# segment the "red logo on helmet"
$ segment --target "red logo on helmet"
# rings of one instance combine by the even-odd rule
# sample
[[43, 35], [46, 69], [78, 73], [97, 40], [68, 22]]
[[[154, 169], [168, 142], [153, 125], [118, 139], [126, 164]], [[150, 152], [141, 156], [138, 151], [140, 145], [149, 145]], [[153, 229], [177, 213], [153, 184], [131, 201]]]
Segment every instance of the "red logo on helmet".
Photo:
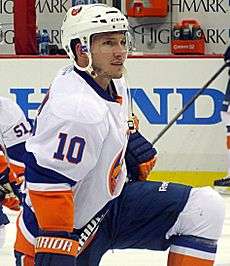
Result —
[[78, 8], [74, 8], [71, 13], [72, 16], [76, 16], [79, 12], [80, 14], [80, 12], [82, 8], [82, 7]]

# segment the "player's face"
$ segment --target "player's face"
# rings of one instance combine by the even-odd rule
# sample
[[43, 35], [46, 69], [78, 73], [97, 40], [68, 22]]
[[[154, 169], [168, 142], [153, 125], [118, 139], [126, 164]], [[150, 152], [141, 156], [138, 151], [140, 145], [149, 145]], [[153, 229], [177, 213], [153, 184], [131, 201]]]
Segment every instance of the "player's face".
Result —
[[97, 75], [103, 78], [110, 79], [115, 78], [119, 78], [122, 76], [124, 69], [124, 62], [127, 56], [126, 37], [124, 33], [120, 32], [114, 33], [104, 33], [96, 34], [92, 39], [91, 51], [92, 57], [92, 65]]

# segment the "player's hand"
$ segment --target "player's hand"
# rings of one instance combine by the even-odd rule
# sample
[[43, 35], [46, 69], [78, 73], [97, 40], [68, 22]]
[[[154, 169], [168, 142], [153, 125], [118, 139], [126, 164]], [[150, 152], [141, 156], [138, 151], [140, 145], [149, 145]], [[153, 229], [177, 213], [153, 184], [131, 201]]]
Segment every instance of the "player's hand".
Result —
[[41, 236], [36, 238], [35, 253], [35, 266], [64, 266], [68, 265], [69, 266], [76, 266], [76, 257], [78, 250], [79, 245], [77, 239], [73, 238], [71, 234], [67, 232], [53, 232], [41, 231]]
[[16, 211], [20, 210], [20, 202], [19, 198], [15, 195], [11, 186], [10, 183], [6, 183], [2, 185], [0, 185], [1, 189], [1, 191], [4, 191], [5, 195], [4, 199], [2, 201], [2, 205], [3, 205], [8, 208], [12, 210], [16, 210]]
[[10, 180], [10, 184], [14, 193], [20, 201], [21, 202], [22, 202], [23, 194], [21, 188], [23, 183], [25, 179], [26, 178], [22, 175], [18, 176], [14, 179], [11, 182], [11, 178], [9, 178]]
[[129, 180], [133, 180], [131, 181], [138, 180], [146, 180], [146, 179], [154, 166], [156, 162], [156, 156], [157, 152], [156, 150], [149, 141], [144, 138], [137, 130], [135, 133], [130, 134], [130, 135], [126, 152], [125, 157], [125, 158], [127, 169]]
[[14, 192], [14, 191], [10, 183], [9, 182], [8, 175], [9, 171], [7, 168], [4, 173], [1, 173], [0, 182], [1, 199], [1, 203], [8, 208], [12, 210], [20, 210], [20, 201], [19, 199]]
[[130, 133], [132, 133], [136, 132], [139, 128], [139, 120], [137, 116], [133, 114], [128, 121], [128, 124]]

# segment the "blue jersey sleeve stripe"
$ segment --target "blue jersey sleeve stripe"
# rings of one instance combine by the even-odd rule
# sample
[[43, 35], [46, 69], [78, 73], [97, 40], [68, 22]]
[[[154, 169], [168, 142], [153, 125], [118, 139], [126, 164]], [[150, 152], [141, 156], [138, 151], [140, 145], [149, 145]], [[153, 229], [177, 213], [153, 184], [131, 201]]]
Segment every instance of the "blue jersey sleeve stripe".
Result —
[[36, 158], [34, 157], [33, 153], [29, 152], [28, 151], [25, 157], [25, 162], [26, 166], [25, 175], [27, 181], [33, 183], [44, 183], [51, 184], [66, 183], [70, 185], [70, 186], [74, 186], [76, 183], [76, 181], [74, 181], [67, 177], [55, 171], [41, 166], [37, 164]]
[[25, 142], [24, 142], [17, 144], [7, 148], [7, 153], [10, 159], [12, 159], [16, 161], [24, 163], [24, 155], [26, 152], [25, 146]]

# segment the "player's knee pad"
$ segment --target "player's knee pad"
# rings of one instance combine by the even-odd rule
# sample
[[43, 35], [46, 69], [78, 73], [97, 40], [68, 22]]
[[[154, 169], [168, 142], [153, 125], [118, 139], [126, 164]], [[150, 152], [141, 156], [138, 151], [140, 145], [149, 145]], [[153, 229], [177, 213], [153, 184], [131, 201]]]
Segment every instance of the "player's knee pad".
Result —
[[5, 242], [5, 225], [0, 225], [0, 250], [1, 250]]
[[180, 214], [176, 222], [167, 234], [167, 237], [170, 237], [174, 235], [190, 235], [199, 237], [204, 238], [217, 240], [220, 237], [223, 225], [225, 211], [223, 198], [215, 191], [209, 187], [204, 187], [202, 188], [193, 188], [184, 209]]

